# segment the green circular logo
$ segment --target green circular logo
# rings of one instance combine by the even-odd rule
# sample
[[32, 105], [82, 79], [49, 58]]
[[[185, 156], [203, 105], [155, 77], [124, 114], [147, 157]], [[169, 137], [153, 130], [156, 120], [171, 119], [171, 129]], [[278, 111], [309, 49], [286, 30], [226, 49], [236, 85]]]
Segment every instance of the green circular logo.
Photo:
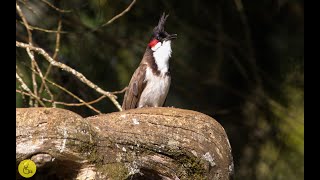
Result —
[[33, 176], [36, 172], [36, 165], [32, 160], [28, 159], [21, 161], [18, 167], [18, 172], [19, 170], [20, 175], [26, 178], [29, 178]]

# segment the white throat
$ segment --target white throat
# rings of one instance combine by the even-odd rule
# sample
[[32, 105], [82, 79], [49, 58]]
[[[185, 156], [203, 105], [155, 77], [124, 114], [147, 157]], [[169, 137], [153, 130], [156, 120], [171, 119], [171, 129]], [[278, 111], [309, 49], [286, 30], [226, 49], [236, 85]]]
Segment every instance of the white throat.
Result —
[[158, 67], [158, 69], [161, 73], [163, 75], [168, 72], [169, 66], [169, 59], [171, 56], [172, 51], [171, 46], [171, 41], [169, 40], [167, 41], [162, 42], [164, 43], [159, 42], [152, 48], [150, 48], [154, 51], [153, 54], [155, 61]]

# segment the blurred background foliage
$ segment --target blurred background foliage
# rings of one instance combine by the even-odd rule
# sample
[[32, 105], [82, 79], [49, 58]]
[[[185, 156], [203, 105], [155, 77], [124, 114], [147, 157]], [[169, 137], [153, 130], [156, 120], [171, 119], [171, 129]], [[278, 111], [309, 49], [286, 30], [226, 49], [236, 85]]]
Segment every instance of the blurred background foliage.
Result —
[[[257, 1], [239, 0], [189, 1], [162, 0], [146, 1], [138, 0], [126, 14], [106, 26], [101, 26], [129, 6], [131, 0], [88, 0], [47, 1], [59, 8], [71, 12], [59, 12], [43, 1], [33, 0], [28, 1], [20, 0], [19, 4], [30, 25], [47, 29], [57, 30], [59, 18], [62, 22], [60, 50], [56, 59], [84, 74], [87, 78], [107, 91], [115, 91], [123, 89], [128, 83], [132, 74], [140, 62], [154, 26], [163, 12], [170, 13], [165, 29], [170, 33], [178, 33], [178, 38], [172, 43], [173, 55], [170, 63], [172, 82], [166, 105], [198, 111], [212, 116], [223, 125], [230, 139], [234, 158], [236, 179], [304, 179], [304, 2], [296, 0], [261, 0]], [[100, 96], [72, 75], [53, 67], [48, 78], [63, 86], [86, 101], [90, 101]], [[52, 56], [55, 48], [56, 34], [32, 30], [34, 45], [43, 48]], [[16, 62], [19, 72], [26, 83], [31, 87], [30, 61], [25, 50], [16, 47]], [[27, 34], [19, 16], [16, 14], [16, 41], [27, 42]], [[118, 111], [107, 98], [93, 105], [103, 113]], [[85, 106], [77, 107], [57, 106], [69, 109], [85, 117], [97, 114]], [[56, 100], [67, 102], [78, 102], [55, 87], [51, 87]], [[16, 107], [29, 107], [28, 97], [16, 93]], [[42, 57], [35, 55], [41, 69], [46, 69], [49, 65]], [[123, 94], [119, 94], [118, 101], [122, 103]], [[15, 86], [19, 89], [19, 83]]]

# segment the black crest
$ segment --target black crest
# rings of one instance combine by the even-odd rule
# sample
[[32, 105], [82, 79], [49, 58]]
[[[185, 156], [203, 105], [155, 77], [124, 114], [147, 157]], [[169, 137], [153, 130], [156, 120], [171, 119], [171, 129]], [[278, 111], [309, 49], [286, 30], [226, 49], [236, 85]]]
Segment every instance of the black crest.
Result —
[[165, 32], [164, 27], [166, 20], [169, 15], [165, 15], [165, 13], [163, 13], [159, 21], [157, 26], [154, 28], [153, 32], [154, 34], [158, 34], [162, 32]]

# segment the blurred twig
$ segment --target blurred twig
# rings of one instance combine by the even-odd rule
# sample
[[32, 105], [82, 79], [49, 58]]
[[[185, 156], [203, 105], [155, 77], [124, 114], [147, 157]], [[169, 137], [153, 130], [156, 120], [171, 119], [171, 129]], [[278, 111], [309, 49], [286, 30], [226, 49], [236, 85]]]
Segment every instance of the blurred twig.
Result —
[[59, 12], [64, 13], [69, 13], [73, 11], [71, 10], [63, 10], [59, 8], [56, 7], [46, 0], [40, 0], [52, 8]]
[[31, 12], [36, 15], [38, 15], [38, 13], [29, 5], [28, 4], [26, 0], [17, 0], [20, 2]]
[[114, 94], [119, 94], [124, 93], [127, 89], [129, 87], [125, 87], [125, 88], [119, 91], [114, 91], [110, 93]]
[[[55, 30], [51, 30], [38, 27], [32, 26], [29, 24], [30, 31], [31, 30], [36, 30], [48, 33], [57, 33], [59, 32]], [[67, 33], [67, 31], [60, 31], [59, 33], [63, 34], [61, 33]], [[24, 24], [24, 23], [20, 21], [19, 21], [23, 26]]]
[[235, 5], [239, 13], [240, 19], [244, 30], [245, 38], [246, 50], [247, 58], [250, 64], [252, 73], [253, 73], [251, 77], [252, 77], [255, 83], [259, 86], [262, 84], [261, 79], [257, 70], [257, 65], [256, 60], [255, 53], [252, 40], [251, 31], [248, 21], [247, 17], [244, 11], [244, 7], [242, 1], [243, 0], [234, 0]]
[[[57, 55], [59, 51], [60, 45], [60, 30], [61, 32], [62, 23], [61, 19], [59, 19], [57, 31], [56, 36], [56, 41], [54, 54], [52, 58], [54, 60], [56, 60]], [[45, 74], [44, 79], [48, 79], [47, 78], [52, 66], [50, 63]], [[43, 87], [44, 83], [42, 83], [40, 88], [39, 92], [42, 92]]]
[[122, 16], [129, 11], [134, 4], [135, 4], [136, 0], [133, 0], [129, 6], [122, 12], [119, 14], [115, 16], [106, 23], [101, 26], [103, 27], [110, 24], [117, 19]]

